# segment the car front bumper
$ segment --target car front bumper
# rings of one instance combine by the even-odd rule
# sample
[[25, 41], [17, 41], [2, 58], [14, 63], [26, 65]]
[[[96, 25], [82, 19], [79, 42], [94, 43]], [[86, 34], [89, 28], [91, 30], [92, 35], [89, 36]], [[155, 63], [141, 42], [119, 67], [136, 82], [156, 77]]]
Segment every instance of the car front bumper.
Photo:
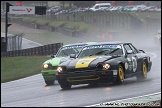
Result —
[[83, 84], [95, 82], [98, 83], [111, 82], [115, 80], [116, 80], [117, 74], [117, 70], [105, 70], [107, 71], [102, 70], [101, 71], [97, 71], [85, 72], [87, 71], [83, 72], [70, 72], [66, 74], [65, 73], [63, 74], [64, 73], [58, 74], [56, 75], [56, 79], [59, 81], [67, 81], [71, 84]]
[[148, 73], [150, 71], [152, 66], [152, 62], [150, 62], [152, 61], [148, 62]]
[[45, 81], [52, 81], [56, 80], [56, 75], [57, 71], [55, 70], [42, 70], [41, 72], [43, 77]]

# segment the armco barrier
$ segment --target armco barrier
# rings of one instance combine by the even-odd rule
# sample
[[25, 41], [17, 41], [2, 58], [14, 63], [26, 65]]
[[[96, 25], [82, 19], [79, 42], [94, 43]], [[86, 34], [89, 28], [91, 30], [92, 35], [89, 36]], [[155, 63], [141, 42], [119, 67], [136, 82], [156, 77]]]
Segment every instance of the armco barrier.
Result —
[[29, 49], [17, 50], [5, 52], [1, 52], [1, 58], [4, 57], [8, 57], [23, 56], [34, 56], [43, 55], [41, 56], [47, 55], [51, 55], [56, 54], [59, 49], [59, 48], [63, 46], [63, 43], [53, 43], [55, 44], [51, 44], [38, 47], [30, 48]]

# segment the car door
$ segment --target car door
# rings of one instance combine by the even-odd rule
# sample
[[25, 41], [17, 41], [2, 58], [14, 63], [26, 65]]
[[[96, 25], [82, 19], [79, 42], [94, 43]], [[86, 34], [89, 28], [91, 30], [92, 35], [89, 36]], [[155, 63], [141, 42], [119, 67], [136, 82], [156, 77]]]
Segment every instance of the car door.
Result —
[[[143, 59], [144, 54], [140, 52], [131, 44], [129, 44], [131, 48], [132, 49], [134, 54], [134, 58], [136, 59], [137, 63], [136, 72], [139, 72], [140, 71], [142, 67], [141, 68]], [[134, 61], [134, 63], [135, 63], [135, 62]]]
[[126, 68], [127, 74], [131, 74], [137, 72], [138, 63], [138, 59], [136, 55], [137, 54], [136, 50], [134, 50], [132, 46], [128, 43], [129, 44], [125, 44], [123, 45], [125, 50], [126, 54], [127, 63], [124, 64], [127, 65], [125, 64], [129, 65], [127, 67], [129, 68]]

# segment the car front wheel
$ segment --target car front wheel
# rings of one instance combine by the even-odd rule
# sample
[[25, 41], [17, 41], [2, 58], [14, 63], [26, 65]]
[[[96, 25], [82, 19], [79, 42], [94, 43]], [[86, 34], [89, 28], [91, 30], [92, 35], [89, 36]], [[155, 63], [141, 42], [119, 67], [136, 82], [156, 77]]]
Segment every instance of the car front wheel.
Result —
[[71, 88], [71, 84], [66, 81], [60, 81], [58, 80], [59, 83], [61, 88], [64, 89], [70, 89]]
[[122, 84], [124, 81], [124, 70], [122, 66], [123, 65], [119, 65], [118, 67], [118, 71], [117, 78], [114, 82], [114, 84]]
[[147, 66], [146, 62], [143, 62], [142, 67], [142, 72], [138, 75], [136, 76], [137, 80], [142, 80], [146, 78], [147, 78], [147, 74], [148, 70], [147, 71]]

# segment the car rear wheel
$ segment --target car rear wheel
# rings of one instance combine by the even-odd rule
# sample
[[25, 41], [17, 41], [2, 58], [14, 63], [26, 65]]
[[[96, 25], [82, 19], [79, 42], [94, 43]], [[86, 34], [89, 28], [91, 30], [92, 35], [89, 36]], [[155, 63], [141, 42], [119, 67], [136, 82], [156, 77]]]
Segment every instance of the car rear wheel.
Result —
[[138, 75], [136, 76], [137, 80], [142, 80], [146, 78], [147, 78], [147, 74], [148, 72], [146, 62], [143, 62], [142, 67], [142, 72]]
[[64, 89], [70, 89], [71, 88], [71, 84], [66, 81], [60, 81], [58, 80], [59, 83], [61, 88]]
[[124, 81], [124, 70], [121, 64], [120, 66], [119, 64], [118, 68], [118, 72], [116, 82], [115, 80], [114, 84], [122, 84]]

